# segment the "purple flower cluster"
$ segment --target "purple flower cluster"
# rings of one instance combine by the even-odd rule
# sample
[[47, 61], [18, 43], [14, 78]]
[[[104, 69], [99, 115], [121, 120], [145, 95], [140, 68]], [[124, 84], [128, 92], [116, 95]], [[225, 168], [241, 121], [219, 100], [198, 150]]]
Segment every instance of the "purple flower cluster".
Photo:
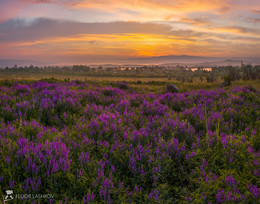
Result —
[[28, 192], [55, 193], [55, 198], [49, 203], [68, 203], [72, 202], [89, 203], [127, 203], [131, 202], [142, 203], [182, 203], [196, 201], [204, 203], [241, 202], [248, 200], [253, 203], [259, 200], [259, 187], [257, 181], [259, 177], [259, 127], [260, 103], [258, 91], [253, 92], [247, 87], [233, 87], [229, 90], [224, 89], [191, 91], [186, 93], [148, 93], [140, 92], [130, 89], [130, 85], [123, 83], [119, 83], [111, 87], [101, 87], [97, 84], [68, 82], [64, 83], [59, 82], [51, 83], [37, 81], [32, 83], [24, 84], [17, 83], [12, 87], [0, 87], [0, 180], [2, 192], [7, 188]]

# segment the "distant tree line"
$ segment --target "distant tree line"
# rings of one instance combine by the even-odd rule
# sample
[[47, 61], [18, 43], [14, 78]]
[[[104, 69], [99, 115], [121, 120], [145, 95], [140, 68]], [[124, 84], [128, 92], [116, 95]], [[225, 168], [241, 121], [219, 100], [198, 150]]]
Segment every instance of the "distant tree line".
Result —
[[217, 78], [221, 78], [223, 81], [226, 76], [232, 81], [243, 80], [260, 80], [260, 65], [253, 66], [251, 65], [243, 65], [240, 67], [229, 66], [225, 66], [213, 67], [211, 71], [207, 71], [202, 68], [204, 67], [197, 67], [197, 71], [192, 71], [192, 69], [187, 67], [180, 66], [175, 68], [168, 68], [164, 66], [147, 66], [127, 67], [123, 68], [120, 66], [103, 67], [101, 66], [92, 67], [84, 65], [62, 66], [46, 66], [40, 67], [31, 65], [29, 66], [18, 66], [16, 65], [12, 67], [7, 67], [0, 69], [0, 73], [13, 73], [17, 74], [22, 73], [29, 73], [52, 74], [61, 74], [66, 75], [81, 74], [85, 74], [91, 76], [120, 76], [125, 77], [129, 76], [134, 77], [164, 77], [169, 80], [175, 79], [183, 82], [190, 83], [194, 82], [194, 77], [198, 77], [202, 81], [213, 82], [217, 81]]
[[231, 66], [226, 67], [228, 71], [228, 76], [229, 76], [231, 81], [236, 81], [241, 79], [244, 80], [259, 80], [260, 78], [260, 65], [253, 66], [251, 65], [245, 65], [240, 68], [235, 67]]

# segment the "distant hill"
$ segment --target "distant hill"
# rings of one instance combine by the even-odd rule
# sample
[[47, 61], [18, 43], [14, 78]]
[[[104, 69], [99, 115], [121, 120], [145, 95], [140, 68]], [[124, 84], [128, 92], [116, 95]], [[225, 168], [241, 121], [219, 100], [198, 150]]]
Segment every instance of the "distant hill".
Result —
[[159, 64], [164, 63], [180, 63], [185, 64], [198, 63], [207, 62], [218, 61], [223, 60], [223, 58], [209, 57], [197, 56], [179, 55], [181, 56], [175, 55], [171, 55], [167, 56], [150, 57], [146, 58], [132, 58], [131, 61], [133, 61], [137, 63], [155, 63]]
[[[239, 66], [242, 60], [244, 64], [260, 65], [260, 58], [253, 58], [245, 57], [241, 58], [237, 57], [228, 58], [214, 57], [196, 56], [182, 55], [167, 55], [169, 56], [147, 57], [127, 58], [119, 59], [115, 58], [107, 59], [93, 59], [89, 58], [84, 62], [69, 62], [70, 65], [77, 64], [95, 64], [95, 66], [101, 65], [108, 66], [127, 64], [130, 66], [137, 65], [153, 65], [157, 64], [169, 66], [183, 65], [192, 66], [227, 66], [225, 65]], [[64, 63], [44, 63], [37, 61], [30, 60], [10, 59], [0, 59], [0, 68], [11, 67], [15, 65], [20, 66], [28, 66], [33, 65], [37, 66], [54, 65], [69, 65]]]
[[[221, 61], [206, 62], [192, 63], [166, 63], [161, 65], [168, 66], [177, 66], [175, 65], [183, 66], [187, 65], [188, 66], [201, 66], [205, 67], [209, 66], [207, 67], [222, 66], [229, 66], [227, 65], [236, 66], [241, 66], [241, 60], [225, 60]], [[250, 61], [243, 61], [245, 64], [249, 63], [256, 64], [260, 64], [258, 63], [253, 63]]]

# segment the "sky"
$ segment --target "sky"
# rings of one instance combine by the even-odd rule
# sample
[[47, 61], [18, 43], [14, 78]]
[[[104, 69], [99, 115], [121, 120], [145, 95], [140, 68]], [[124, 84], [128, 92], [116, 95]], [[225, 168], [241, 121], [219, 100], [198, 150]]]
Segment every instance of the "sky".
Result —
[[260, 57], [260, 0], [11, 0], [0, 0], [0, 59], [15, 59], [34, 60], [51, 63], [64, 63], [115, 62], [129, 58], [166, 56], [171, 55], [184, 55], [218, 57]]

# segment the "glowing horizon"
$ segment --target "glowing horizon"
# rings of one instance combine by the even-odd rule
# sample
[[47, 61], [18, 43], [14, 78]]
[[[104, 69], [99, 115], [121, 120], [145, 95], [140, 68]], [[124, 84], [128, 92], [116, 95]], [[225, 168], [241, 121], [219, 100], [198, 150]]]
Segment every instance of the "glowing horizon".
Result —
[[10, 0], [1, 0], [0, 15], [0, 43], [1, 49], [0, 53], [2, 59], [31, 59], [54, 62], [65, 60], [72, 63], [90, 58], [103, 61], [109, 58], [116, 60], [122, 58], [133, 57], [148, 57], [174, 55], [185, 55], [219, 57], [260, 57], [260, 2], [256, 0], [211, 0], [178, 0], [174, 1], [156, 0], [152, 1], [146, 0], [104, 0], [100, 1], [86, 0]]

